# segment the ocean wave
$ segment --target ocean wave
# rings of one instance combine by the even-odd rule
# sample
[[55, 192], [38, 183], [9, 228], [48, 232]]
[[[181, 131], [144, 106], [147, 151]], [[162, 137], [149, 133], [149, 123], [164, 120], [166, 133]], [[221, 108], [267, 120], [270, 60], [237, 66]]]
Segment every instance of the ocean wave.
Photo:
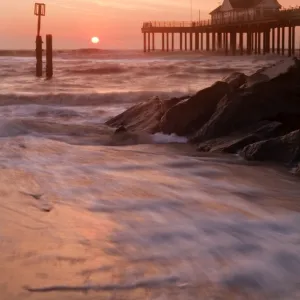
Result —
[[106, 66], [97, 68], [77, 69], [72, 69], [68, 71], [69, 73], [76, 74], [87, 74], [102, 75], [113, 74], [124, 73], [128, 71], [127, 69], [122, 67], [118, 65], [114, 65], [110, 66]]
[[112, 104], [118, 104], [124, 107], [132, 103], [136, 103], [141, 101], [145, 101], [154, 96], [157, 96], [163, 99], [175, 97], [184, 95], [185, 93], [179, 90], [173, 90], [168, 92], [156, 91], [139, 91], [133, 92], [129, 91], [119, 92], [97, 93], [89, 93], [83, 94], [79, 93], [41, 94], [30, 95], [26, 94], [0, 94], [0, 106], [13, 105], [27, 105], [31, 104], [46, 105], [81, 106], [100, 106]]

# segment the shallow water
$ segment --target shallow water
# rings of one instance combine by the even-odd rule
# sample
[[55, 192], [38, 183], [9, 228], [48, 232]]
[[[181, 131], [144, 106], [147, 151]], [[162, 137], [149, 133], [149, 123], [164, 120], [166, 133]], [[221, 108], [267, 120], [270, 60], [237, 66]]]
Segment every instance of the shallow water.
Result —
[[[262, 58], [255, 61], [244, 58], [240, 61], [217, 57], [174, 57], [140, 56], [136, 59], [121, 54], [115, 59], [104, 57], [60, 57], [56, 58], [57, 77], [51, 82], [33, 79], [26, 73], [33, 68], [31, 58], [0, 58], [2, 77], [0, 84], [0, 196], [0, 264], [5, 275], [0, 276], [0, 291], [5, 299], [233, 299], [298, 299], [300, 278], [300, 227], [299, 180], [284, 170], [273, 166], [247, 163], [235, 156], [200, 155], [182, 138], [171, 136], [138, 134], [123, 141], [113, 135], [113, 130], [102, 124], [106, 119], [141, 99], [158, 94], [166, 96], [192, 92], [221, 78], [233, 69], [239, 69], [247, 73], [261, 65], [273, 62], [276, 58]], [[21, 72], [15, 68], [21, 62]]]

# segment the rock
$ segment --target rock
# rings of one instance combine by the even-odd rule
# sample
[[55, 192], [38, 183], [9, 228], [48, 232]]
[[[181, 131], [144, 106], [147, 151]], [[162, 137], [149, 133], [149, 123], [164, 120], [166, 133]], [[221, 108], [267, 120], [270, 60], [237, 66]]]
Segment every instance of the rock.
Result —
[[232, 153], [236, 153], [243, 148], [248, 145], [262, 140], [270, 138], [277, 135], [280, 131], [282, 124], [279, 122], [275, 122], [263, 121], [254, 126], [249, 127], [243, 131], [236, 132], [228, 136], [219, 138], [213, 140], [209, 140], [200, 144], [198, 147], [198, 151], [203, 151]]
[[207, 122], [214, 112], [216, 108], [217, 104], [226, 94], [230, 92], [230, 88], [228, 83], [222, 82], [216, 82], [215, 84], [207, 88], [200, 91], [193, 96], [187, 99], [181, 101], [172, 107], [166, 112], [161, 121], [161, 131], [166, 134], [174, 133], [180, 136], [190, 135], [203, 126]]
[[250, 88], [240, 89], [233, 93], [226, 95], [218, 104], [215, 112], [205, 125], [189, 140], [192, 142], [197, 143], [222, 136], [226, 136], [236, 131], [258, 123], [263, 120], [277, 121], [282, 122], [286, 128], [286, 132], [300, 128], [300, 87], [299, 83], [300, 73], [300, 67], [291, 69], [286, 73], [266, 82], [261, 82], [255, 85]]
[[123, 126], [130, 131], [144, 131], [150, 133], [154, 133], [160, 131], [160, 121], [165, 112], [171, 107], [186, 98], [187, 96], [179, 98], [173, 98], [169, 100], [162, 100], [157, 97], [150, 98], [146, 101], [134, 105], [122, 113], [111, 119], [106, 122], [108, 126], [120, 128], [119, 130], [124, 130]]
[[292, 163], [298, 161], [300, 158], [300, 130], [296, 130], [286, 135], [275, 138], [258, 142], [247, 146], [242, 150], [240, 154], [247, 160], [267, 161], [272, 161], [284, 163]]
[[232, 91], [236, 90], [242, 86], [246, 83], [248, 77], [244, 74], [239, 72], [235, 72], [230, 75], [224, 78], [223, 81], [229, 84], [230, 87]]
[[127, 130], [125, 126], [123, 125], [120, 126], [116, 129], [114, 133], [116, 134], [121, 133], [127, 132]]

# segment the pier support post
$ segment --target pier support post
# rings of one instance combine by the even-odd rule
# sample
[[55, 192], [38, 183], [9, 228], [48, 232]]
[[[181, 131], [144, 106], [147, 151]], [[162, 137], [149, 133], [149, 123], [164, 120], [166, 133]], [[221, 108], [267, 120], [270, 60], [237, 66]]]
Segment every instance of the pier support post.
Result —
[[146, 43], [146, 33], [143, 33], [143, 47], [145, 53], [147, 48]]
[[210, 33], [208, 32], [206, 32], [206, 51], [210, 51]]
[[203, 36], [203, 32], [201, 32], [200, 37], [201, 41], [200, 42], [200, 48], [202, 52], [204, 48]]
[[240, 32], [239, 35], [239, 45], [240, 55], [243, 55], [243, 49], [244, 51], [243, 47], [243, 43], [244, 45], [243, 40], [243, 32]]
[[222, 33], [220, 32], [218, 32], [217, 37], [217, 46], [218, 50], [222, 49]]
[[53, 76], [53, 48], [52, 35], [48, 34], [50, 35], [46, 35], [46, 77], [47, 79], [51, 79]]
[[162, 51], [165, 51], [165, 35], [166, 34], [162, 33]]
[[259, 32], [255, 31], [254, 36], [254, 53], [255, 55], [258, 54], [258, 33]]
[[224, 41], [225, 55], [228, 55], [228, 49], [229, 51], [228, 46], [228, 33], [226, 32], [224, 32]]
[[294, 57], [295, 53], [295, 34], [296, 34], [295, 30], [295, 26], [293, 26], [292, 29], [292, 54]]
[[194, 33], [190, 32], [190, 40], [189, 38], [190, 46], [190, 51], [193, 51], [193, 34]]
[[153, 31], [152, 36], [152, 51], [155, 51], [155, 34]]
[[281, 52], [283, 56], [285, 53], [285, 28], [283, 25], [282, 29], [282, 33], [281, 42], [282, 42], [281, 49], [282, 47]]
[[166, 40], [167, 45], [167, 49], [166, 49], [168, 53], [169, 51], [169, 33], [167, 32], [166, 34], [166, 38], [167, 42]]
[[150, 34], [150, 31], [148, 34], [148, 46], [147, 44], [148, 48], [148, 52], [150, 52], [151, 48]]
[[261, 32], [256, 33], [258, 34], [258, 54], [261, 54]]
[[195, 50], [198, 51], [199, 51], [199, 33], [197, 33], [199, 32], [195, 33]]
[[213, 32], [212, 35], [212, 51], [215, 52], [216, 50], [216, 32]]
[[251, 47], [252, 49], [251, 42], [251, 32], [249, 31], [247, 31], [247, 55], [251, 55]]
[[171, 37], [171, 41], [172, 51], [174, 51], [174, 34], [172, 31]]
[[280, 38], [281, 36], [280, 27], [277, 27], [277, 54], [280, 55]]
[[180, 34], [180, 51], [184, 50], [183, 49], [183, 48], [182, 45], [183, 47], [182, 41], [183, 43], [182, 35], [182, 31]]
[[185, 51], [189, 50], [187, 48], [187, 32], [185, 32]]
[[270, 29], [272, 30], [272, 52], [274, 55], [275, 51], [275, 28]]
[[234, 55], [236, 54], [236, 32], [230, 32], [230, 46], [231, 54]]
[[290, 57], [292, 54], [292, 28], [290, 25], [288, 28], [288, 56]]

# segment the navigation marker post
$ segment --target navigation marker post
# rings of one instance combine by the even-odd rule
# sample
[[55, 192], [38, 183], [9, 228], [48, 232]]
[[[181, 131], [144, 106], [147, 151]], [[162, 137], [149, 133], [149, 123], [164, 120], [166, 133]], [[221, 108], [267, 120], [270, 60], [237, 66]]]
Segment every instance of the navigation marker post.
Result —
[[38, 16], [37, 34], [36, 39], [36, 76], [38, 77], [42, 77], [42, 72], [43, 74], [42, 67], [43, 69], [42, 58], [42, 43], [43, 45], [41, 34], [40, 36], [41, 26], [41, 17], [46, 15], [46, 8], [44, 3], [35, 3], [34, 12], [35, 15]]

